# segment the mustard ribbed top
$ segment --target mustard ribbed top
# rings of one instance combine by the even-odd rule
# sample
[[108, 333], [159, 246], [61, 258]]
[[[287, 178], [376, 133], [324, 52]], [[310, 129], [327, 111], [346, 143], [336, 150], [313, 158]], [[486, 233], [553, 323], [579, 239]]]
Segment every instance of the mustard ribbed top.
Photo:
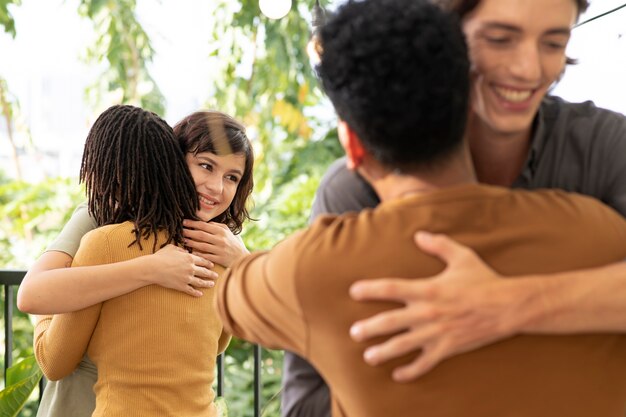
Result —
[[[213, 307], [214, 293], [213, 289], [205, 289], [203, 297], [195, 298], [177, 291], [155, 285], [151, 285], [77, 312], [60, 315], [40, 321], [36, 329], [35, 348], [38, 361], [45, 375], [51, 379], [59, 379], [71, 373], [82, 358], [85, 349], [98, 368], [98, 380], [94, 388], [96, 395], [95, 417], [174, 416], [179, 417], [216, 416], [212, 386], [215, 376], [216, 355], [226, 347], [230, 336], [222, 332], [222, 326]], [[72, 266], [95, 265], [122, 261], [153, 253], [153, 240], [142, 240], [143, 251], [136, 245], [127, 247], [133, 239], [131, 222], [98, 228], [84, 236]], [[157, 249], [164, 240], [163, 234], [159, 234]]]

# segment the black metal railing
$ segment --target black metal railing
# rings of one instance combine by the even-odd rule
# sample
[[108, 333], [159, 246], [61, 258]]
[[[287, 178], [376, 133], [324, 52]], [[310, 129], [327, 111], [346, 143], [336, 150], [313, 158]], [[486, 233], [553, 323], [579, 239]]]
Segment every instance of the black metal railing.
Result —
[[[3, 288], [4, 300], [4, 317], [5, 345], [3, 378], [6, 382], [6, 377], [7, 369], [12, 366], [13, 362], [12, 354], [13, 350], [13, 313], [15, 308], [14, 303], [14, 293], [15, 287], [19, 286], [26, 272], [22, 270], [0, 270], [0, 284]], [[261, 413], [261, 374], [262, 360], [261, 356], [262, 350], [260, 346], [254, 344], [253, 349], [254, 371], [254, 417], [260, 417]], [[218, 356], [217, 361], [217, 396], [224, 396], [224, 354]], [[42, 377], [39, 388], [39, 398], [41, 401], [41, 396], [45, 385], [45, 381]]]

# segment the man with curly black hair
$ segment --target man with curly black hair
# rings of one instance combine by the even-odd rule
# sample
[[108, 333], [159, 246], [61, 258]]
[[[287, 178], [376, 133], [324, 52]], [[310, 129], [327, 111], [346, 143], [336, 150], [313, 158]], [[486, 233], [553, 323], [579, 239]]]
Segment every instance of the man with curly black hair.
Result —
[[477, 183], [463, 132], [468, 111], [469, 65], [463, 33], [456, 18], [425, 0], [366, 0], [346, 2], [321, 30], [322, 59], [317, 71], [339, 117], [338, 130], [349, 168], [356, 171], [370, 184], [382, 201], [377, 208], [340, 216], [322, 216], [309, 228], [281, 242], [272, 251], [255, 253], [234, 264], [226, 277], [218, 282], [218, 306], [225, 325], [234, 335], [274, 348], [288, 349], [311, 361], [330, 386], [334, 416], [514, 416], [623, 416], [626, 399], [626, 336], [600, 333], [571, 336], [519, 336], [451, 358], [420, 379], [402, 385], [392, 380], [392, 369], [412, 361], [423, 352], [411, 350], [399, 359], [374, 367], [363, 362], [363, 352], [381, 339], [355, 343], [348, 333], [353, 322], [398, 306], [391, 302], [358, 303], [349, 298], [349, 289], [354, 282], [388, 275], [413, 280], [428, 277], [443, 270], [442, 262], [415, 248], [414, 233], [424, 230], [448, 234], [478, 252], [491, 266], [505, 274], [544, 273], [597, 266], [626, 258], [626, 222], [617, 213], [593, 199], [557, 191], [516, 191]]

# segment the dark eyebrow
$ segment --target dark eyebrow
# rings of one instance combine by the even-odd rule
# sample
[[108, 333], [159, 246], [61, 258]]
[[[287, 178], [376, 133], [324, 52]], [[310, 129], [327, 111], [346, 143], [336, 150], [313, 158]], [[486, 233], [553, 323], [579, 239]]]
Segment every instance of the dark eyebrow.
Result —
[[494, 29], [504, 30], [514, 32], [522, 32], [521, 28], [518, 27], [513, 25], [503, 23], [495, 22], [488, 22], [484, 24], [482, 28], [483, 30]]
[[[205, 156], [196, 156], [197, 159], [203, 161], [208, 162], [214, 165], [219, 166], [221, 165], [216, 161], [209, 157]], [[238, 176], [243, 176], [243, 173], [238, 169], [234, 169], [229, 171], [230, 173], [234, 173], [240, 175]]]
[[[517, 26], [509, 24], [497, 22], [488, 22], [484, 24], [483, 29], [496, 29], [508, 31], [512, 32], [521, 33], [522, 29]], [[571, 32], [571, 28], [567, 27], [559, 27], [547, 30], [543, 35], [561, 35], [570, 36]]]

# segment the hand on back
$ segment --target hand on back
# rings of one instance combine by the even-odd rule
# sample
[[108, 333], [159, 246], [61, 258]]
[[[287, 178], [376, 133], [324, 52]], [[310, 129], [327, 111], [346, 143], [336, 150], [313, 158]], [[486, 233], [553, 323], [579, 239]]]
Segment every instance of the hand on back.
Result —
[[377, 345], [369, 347], [364, 353], [365, 361], [373, 366], [412, 352], [421, 351], [413, 362], [394, 369], [393, 378], [400, 382], [412, 380], [426, 373], [446, 358], [484, 346], [513, 334], [525, 317], [522, 306], [526, 298], [519, 292], [525, 289], [515, 280], [505, 280], [481, 260], [472, 250], [457, 243], [445, 236], [417, 233], [416, 242], [421, 249], [442, 259], [448, 265], [439, 275], [425, 279], [386, 278], [357, 282], [351, 287], [350, 294], [356, 300], [376, 300], [401, 302], [403, 307], [381, 313], [356, 323], [351, 327], [351, 335], [354, 340], [361, 341], [375, 337], [400, 333]]

